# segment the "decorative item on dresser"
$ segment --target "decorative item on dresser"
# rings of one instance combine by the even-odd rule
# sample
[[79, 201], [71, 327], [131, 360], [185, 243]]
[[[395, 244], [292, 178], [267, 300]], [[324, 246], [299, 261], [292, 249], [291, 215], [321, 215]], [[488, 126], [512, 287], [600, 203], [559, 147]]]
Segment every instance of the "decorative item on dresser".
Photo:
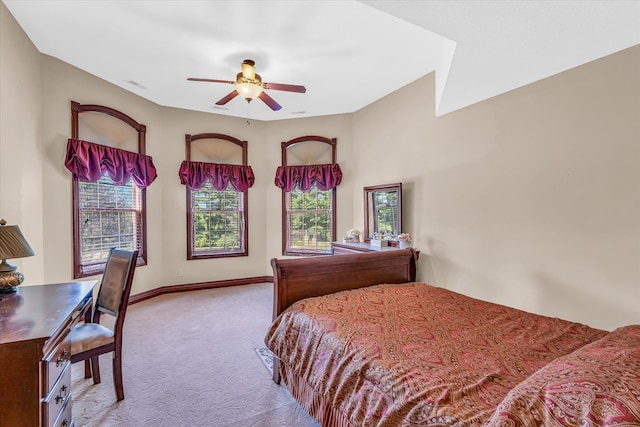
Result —
[[408, 233], [402, 233], [397, 236], [398, 243], [398, 247], [403, 248], [401, 249], [411, 248], [412, 246], [412, 236]]
[[[331, 242], [331, 245], [334, 255], [338, 255], [353, 254], [371, 252], [389, 252], [396, 251], [407, 248], [401, 248], [398, 246], [380, 246], [372, 245], [372, 240], [368, 242], [348, 242], [350, 243]], [[416, 261], [419, 257], [420, 251], [414, 250]]]
[[7, 226], [5, 219], [0, 219], [0, 259], [2, 260], [0, 264], [0, 293], [8, 293], [15, 292], [24, 279], [23, 274], [17, 271], [17, 267], [7, 263], [6, 260], [9, 259], [33, 256], [34, 253], [17, 225], [11, 225]]
[[21, 287], [18, 292], [0, 295], [0, 391], [2, 398], [0, 414], [0, 426], [25, 427], [42, 426], [68, 427], [72, 425], [71, 374], [70, 364], [71, 346], [69, 331], [90, 309], [92, 304], [92, 294], [96, 281], [86, 281]]
[[356, 229], [351, 229], [346, 232], [345, 237], [343, 237], [343, 243], [356, 243], [360, 241], [360, 231]]

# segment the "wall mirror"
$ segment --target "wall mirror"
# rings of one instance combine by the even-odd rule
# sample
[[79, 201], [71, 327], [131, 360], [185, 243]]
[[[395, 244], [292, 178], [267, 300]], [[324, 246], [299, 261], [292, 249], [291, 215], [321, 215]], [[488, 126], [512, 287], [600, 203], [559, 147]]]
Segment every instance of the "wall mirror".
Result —
[[402, 232], [402, 183], [364, 187], [365, 210], [364, 237], [367, 242], [375, 232], [389, 232], [397, 235]]

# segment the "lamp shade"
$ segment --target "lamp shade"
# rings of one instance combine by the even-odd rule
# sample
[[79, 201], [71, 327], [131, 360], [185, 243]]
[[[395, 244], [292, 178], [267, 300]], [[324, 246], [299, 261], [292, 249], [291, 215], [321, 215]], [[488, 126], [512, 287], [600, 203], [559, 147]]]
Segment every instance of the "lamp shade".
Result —
[[33, 256], [34, 252], [24, 237], [20, 229], [17, 225], [6, 225], [6, 220], [0, 220], [0, 260]]

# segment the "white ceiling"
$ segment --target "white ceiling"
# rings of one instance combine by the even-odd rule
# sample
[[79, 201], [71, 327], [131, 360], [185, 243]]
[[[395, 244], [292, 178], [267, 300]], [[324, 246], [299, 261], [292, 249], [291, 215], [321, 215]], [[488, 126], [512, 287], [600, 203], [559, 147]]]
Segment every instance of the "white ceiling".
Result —
[[[158, 104], [173, 107], [260, 120], [273, 120], [354, 112], [429, 73], [436, 71], [436, 111], [439, 116], [640, 43], [640, 1], [453, 1], [196, 1], [2, 0], [39, 51], [48, 54]], [[268, 94], [284, 107], [274, 112], [258, 99], [248, 104], [238, 96], [221, 108], [214, 103], [234, 89], [230, 84], [186, 81], [188, 77], [234, 80], [243, 59], [253, 59], [264, 82], [306, 85], [306, 94], [269, 90]]]

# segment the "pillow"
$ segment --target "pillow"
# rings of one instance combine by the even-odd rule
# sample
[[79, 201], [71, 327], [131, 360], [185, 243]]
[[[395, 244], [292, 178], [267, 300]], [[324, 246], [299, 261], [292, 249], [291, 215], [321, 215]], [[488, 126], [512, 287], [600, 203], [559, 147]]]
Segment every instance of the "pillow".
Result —
[[640, 426], [640, 325], [631, 325], [616, 329], [603, 337], [551, 362], [520, 383], [509, 392], [498, 406], [487, 425], [496, 426]]

